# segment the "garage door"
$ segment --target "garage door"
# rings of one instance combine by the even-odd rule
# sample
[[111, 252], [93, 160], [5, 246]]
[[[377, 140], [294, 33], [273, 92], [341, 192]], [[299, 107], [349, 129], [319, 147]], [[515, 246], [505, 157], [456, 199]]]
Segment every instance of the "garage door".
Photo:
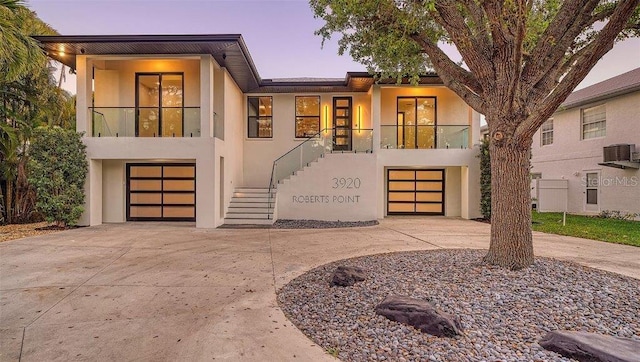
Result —
[[403, 215], [413, 214], [434, 215], [444, 215], [444, 170], [427, 170], [387, 169], [387, 214], [390, 215], [398, 214]]
[[167, 164], [147, 163], [145, 164], [127, 164], [127, 220], [132, 221], [195, 221], [196, 206], [195, 201], [195, 164]]

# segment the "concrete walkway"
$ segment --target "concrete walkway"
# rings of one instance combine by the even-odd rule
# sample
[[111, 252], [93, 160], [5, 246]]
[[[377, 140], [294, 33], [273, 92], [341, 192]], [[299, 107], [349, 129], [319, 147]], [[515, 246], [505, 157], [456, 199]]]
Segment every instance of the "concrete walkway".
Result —
[[[276, 290], [298, 275], [316, 266], [344, 258], [395, 251], [447, 248], [488, 248], [489, 225], [466, 220], [441, 218], [386, 218], [378, 226], [365, 228], [311, 230], [220, 229], [212, 230], [195, 229], [191, 224], [133, 223], [84, 228], [42, 236], [0, 243], [0, 361], [145, 360], [320, 361], [336, 361], [290, 324], [274, 300]], [[537, 255], [551, 256], [634, 277], [640, 279], [640, 248], [560, 236], [534, 233]]]

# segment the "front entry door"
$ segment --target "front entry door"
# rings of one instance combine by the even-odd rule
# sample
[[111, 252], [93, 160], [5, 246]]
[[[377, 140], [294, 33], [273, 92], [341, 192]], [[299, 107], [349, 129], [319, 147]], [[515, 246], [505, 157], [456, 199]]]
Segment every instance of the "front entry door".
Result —
[[333, 138], [333, 150], [338, 151], [351, 151], [352, 135], [352, 126], [352, 97], [333, 97], [333, 123], [334, 127]]
[[599, 212], [599, 194], [600, 174], [598, 171], [586, 172], [585, 183], [585, 212]]

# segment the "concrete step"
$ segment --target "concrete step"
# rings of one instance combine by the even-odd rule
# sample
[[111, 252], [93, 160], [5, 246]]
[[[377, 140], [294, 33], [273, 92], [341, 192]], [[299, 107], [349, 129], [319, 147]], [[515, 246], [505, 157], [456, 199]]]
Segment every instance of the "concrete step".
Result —
[[225, 219], [268, 219], [272, 217], [272, 213], [268, 212], [240, 212], [236, 213], [232, 212], [227, 212]]
[[251, 193], [258, 193], [262, 192], [267, 193], [268, 191], [268, 187], [261, 188], [251, 187], [236, 187], [234, 191], [236, 192]]
[[269, 203], [270, 202], [232, 202], [229, 204], [229, 208], [273, 208], [275, 204], [275, 199], [271, 199], [273, 200]]
[[[269, 197], [269, 193], [267, 192], [240, 192], [236, 191], [233, 193], [233, 197], [237, 198], [254, 197]], [[271, 192], [271, 198], [275, 197], [275, 191]]]
[[224, 220], [224, 224], [231, 225], [271, 225], [275, 222], [274, 221], [273, 219], [251, 219], [231, 218], [225, 218]]
[[240, 206], [231, 205], [228, 210], [228, 214], [233, 213], [241, 213], [246, 212], [251, 213], [255, 212], [260, 213], [273, 213], [273, 204], [272, 207], [247, 207], [243, 206], [239, 207]]

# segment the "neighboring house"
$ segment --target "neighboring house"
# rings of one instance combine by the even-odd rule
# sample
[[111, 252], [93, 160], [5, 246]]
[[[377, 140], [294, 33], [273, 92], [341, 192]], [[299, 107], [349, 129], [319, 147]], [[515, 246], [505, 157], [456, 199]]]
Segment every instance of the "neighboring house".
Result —
[[640, 213], [640, 161], [638, 155], [640, 144], [640, 68], [631, 71], [572, 93], [549, 120], [540, 128], [534, 138], [532, 153], [532, 177], [544, 179], [565, 179], [568, 186], [567, 211], [573, 213], [596, 214], [604, 210], [614, 210], [629, 213]]
[[133, 220], [194, 220], [197, 227], [214, 228], [226, 223], [272, 223], [274, 219], [370, 220], [392, 215], [442, 215], [469, 218], [479, 217], [479, 165], [474, 141], [479, 139], [479, 116], [433, 74], [421, 77], [419, 85], [398, 84], [394, 81], [376, 83], [368, 73], [348, 73], [344, 79], [261, 79], [241, 35], [130, 35], [122, 36], [36, 36], [50, 56], [75, 70], [77, 77], [77, 131], [84, 132], [90, 169], [86, 186], [86, 209], [81, 222], [88, 225]]

